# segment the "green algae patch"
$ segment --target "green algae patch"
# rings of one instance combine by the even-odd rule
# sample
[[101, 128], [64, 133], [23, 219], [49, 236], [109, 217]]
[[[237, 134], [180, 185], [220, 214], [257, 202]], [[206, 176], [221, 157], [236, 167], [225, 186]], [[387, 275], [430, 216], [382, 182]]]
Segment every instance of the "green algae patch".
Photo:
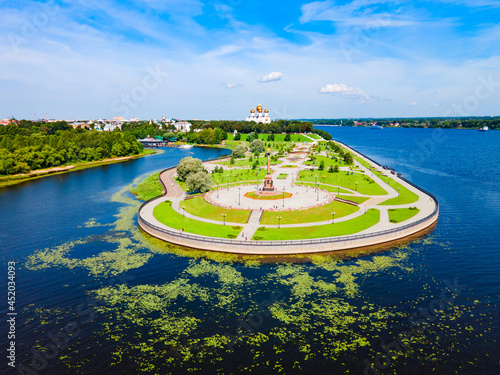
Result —
[[217, 264], [210, 262], [206, 260], [201, 260], [198, 262], [191, 262], [191, 265], [184, 271], [194, 277], [197, 277], [201, 275], [211, 275], [216, 276], [220, 282], [224, 284], [237, 285], [241, 285], [245, 282], [240, 272], [236, 271], [233, 267], [229, 265]]
[[138, 268], [145, 264], [154, 255], [147, 253], [138, 253], [139, 247], [133, 244], [131, 240], [127, 238], [118, 238], [106, 237], [108, 242], [118, 245], [114, 251], [105, 251], [94, 256], [82, 259], [75, 259], [70, 257], [70, 253], [74, 251], [76, 246], [89, 244], [87, 241], [80, 240], [63, 244], [52, 248], [43, 249], [28, 257], [25, 266], [31, 270], [41, 270], [50, 268], [56, 266], [61, 266], [69, 269], [78, 268], [86, 268], [90, 275], [98, 277], [104, 276], [115, 275], [133, 269]]

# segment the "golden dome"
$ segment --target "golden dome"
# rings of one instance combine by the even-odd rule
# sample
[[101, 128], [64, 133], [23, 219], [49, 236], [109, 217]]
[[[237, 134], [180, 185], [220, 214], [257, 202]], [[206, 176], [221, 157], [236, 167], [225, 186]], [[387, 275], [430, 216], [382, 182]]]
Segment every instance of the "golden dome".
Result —
[[255, 113], [255, 110], [253, 109], [251, 109], [251, 113]]
[[268, 109], [267, 108], [263, 111], [266, 113], [269, 113]]
[[263, 108], [261, 108], [263, 107], [259, 104], [256, 109], [257, 109], [257, 112], [262, 113]]

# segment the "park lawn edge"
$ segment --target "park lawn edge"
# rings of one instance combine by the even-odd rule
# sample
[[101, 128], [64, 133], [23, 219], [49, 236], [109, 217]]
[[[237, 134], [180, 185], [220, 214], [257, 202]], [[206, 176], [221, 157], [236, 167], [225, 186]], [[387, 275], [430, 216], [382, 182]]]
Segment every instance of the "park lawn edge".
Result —
[[265, 228], [265, 230], [257, 230], [251, 240], [262, 241], [272, 241], [276, 240], [280, 241], [313, 239], [343, 236], [358, 233], [375, 225], [380, 221], [380, 211], [377, 209], [369, 209], [367, 213], [350, 220], [344, 221], [337, 223], [314, 226], [275, 228]]
[[205, 201], [204, 196], [200, 196], [190, 199], [186, 199], [181, 202], [181, 206], [185, 207], [186, 212], [198, 217], [208, 219], [224, 222], [222, 214], [226, 214], [225, 221], [234, 223], [247, 224], [251, 211], [252, 210], [236, 209], [237, 208], [230, 209], [213, 205]]
[[233, 235], [235, 239], [242, 229], [241, 225], [238, 229], [234, 229], [231, 225], [225, 225], [209, 223], [204, 222], [185, 217], [172, 208], [172, 202], [168, 201], [164, 201], [155, 207], [153, 211], [153, 216], [161, 223], [173, 229], [208, 237], [229, 238], [228, 235]]

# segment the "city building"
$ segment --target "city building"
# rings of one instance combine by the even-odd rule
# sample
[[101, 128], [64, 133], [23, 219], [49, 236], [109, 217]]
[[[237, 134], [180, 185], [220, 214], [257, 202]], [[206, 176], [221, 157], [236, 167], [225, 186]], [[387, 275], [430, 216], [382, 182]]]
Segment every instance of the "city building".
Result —
[[251, 111], [251, 115], [246, 118], [247, 123], [248, 122], [253, 121], [257, 123], [267, 124], [271, 124], [271, 120], [269, 116], [269, 112], [267, 108], [265, 109], [263, 114], [263, 109], [260, 103], [260, 101], [255, 111], [252, 107]]

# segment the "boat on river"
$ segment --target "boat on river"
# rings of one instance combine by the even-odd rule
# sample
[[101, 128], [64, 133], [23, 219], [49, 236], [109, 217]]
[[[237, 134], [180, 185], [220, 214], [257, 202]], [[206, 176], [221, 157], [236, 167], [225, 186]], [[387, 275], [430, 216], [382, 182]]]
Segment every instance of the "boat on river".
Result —
[[489, 127], [487, 126], [485, 126], [479, 129], [478, 130], [482, 132], [486, 132], [489, 131]]

